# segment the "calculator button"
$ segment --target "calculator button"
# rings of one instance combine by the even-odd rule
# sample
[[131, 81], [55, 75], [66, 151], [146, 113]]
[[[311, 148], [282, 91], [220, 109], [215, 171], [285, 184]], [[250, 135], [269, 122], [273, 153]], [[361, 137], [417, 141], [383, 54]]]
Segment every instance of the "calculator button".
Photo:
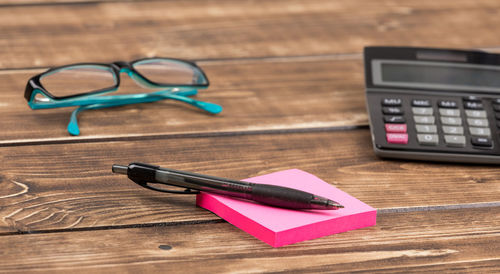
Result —
[[500, 127], [500, 121], [496, 121], [496, 124], [499, 129]]
[[441, 123], [445, 125], [461, 125], [462, 123], [462, 122], [461, 118], [455, 117], [440, 117], [441, 119]]
[[401, 108], [395, 107], [383, 107], [382, 110], [383, 114], [392, 114], [394, 115], [403, 114], [403, 110]]
[[489, 128], [482, 128], [474, 127], [470, 127], [469, 130], [471, 135], [476, 136], [486, 137], [490, 137], [491, 136], [491, 132]]
[[445, 143], [449, 146], [464, 147], [466, 142], [465, 136], [455, 135], [444, 135]]
[[405, 123], [405, 118], [402, 116], [384, 116], [383, 118], [385, 123]]
[[496, 112], [495, 114], [495, 118], [498, 120], [500, 120], [500, 113]]
[[486, 147], [490, 147], [492, 146], [492, 142], [491, 139], [483, 137], [472, 137], [471, 140], [472, 145], [477, 146]]
[[487, 127], [488, 125], [488, 120], [484, 119], [479, 119], [467, 118], [467, 122], [469, 126], [483, 127]]
[[481, 98], [477, 96], [467, 96], [462, 98], [464, 99], [462, 100], [466, 101], [477, 102], [481, 102]]
[[434, 124], [435, 122], [435, 117], [433, 116], [415, 116], [413, 117], [414, 119], [416, 124]]
[[457, 102], [448, 100], [439, 100], [438, 102], [438, 106], [444, 108], [458, 108], [458, 106]]
[[482, 110], [465, 110], [465, 112], [468, 117], [477, 118], [486, 118], [486, 111]]
[[413, 107], [412, 110], [413, 114], [416, 115], [432, 115], [433, 113], [433, 108], [417, 107]]
[[431, 105], [431, 104], [430, 100], [422, 99], [415, 99], [413, 100], [412, 101], [412, 106], [419, 107], [430, 107]]
[[500, 105], [494, 104], [493, 107], [496, 112], [500, 112]]
[[437, 145], [438, 143], [438, 135], [434, 134], [417, 134], [418, 143], [422, 145]]
[[452, 116], [456, 117], [460, 116], [460, 110], [458, 109], [453, 109], [439, 108], [439, 112], [441, 116]]
[[421, 125], [417, 124], [416, 127], [417, 134], [418, 133], [437, 133], [437, 129], [436, 125]]
[[385, 129], [387, 133], [406, 133], [407, 131], [407, 125], [405, 124], [385, 124]]
[[479, 102], [464, 102], [464, 108], [467, 109], [483, 109], [483, 104]]
[[460, 126], [444, 126], [442, 127], [444, 134], [455, 135], [463, 135], [464, 133], [464, 128]]
[[496, 98], [494, 99], [493, 100], [493, 104], [500, 104], [500, 98]]
[[408, 134], [404, 133], [386, 133], [387, 142], [389, 143], [396, 144], [407, 144], [408, 142]]
[[401, 106], [402, 100], [398, 98], [384, 98], [382, 101], [382, 105], [387, 106]]

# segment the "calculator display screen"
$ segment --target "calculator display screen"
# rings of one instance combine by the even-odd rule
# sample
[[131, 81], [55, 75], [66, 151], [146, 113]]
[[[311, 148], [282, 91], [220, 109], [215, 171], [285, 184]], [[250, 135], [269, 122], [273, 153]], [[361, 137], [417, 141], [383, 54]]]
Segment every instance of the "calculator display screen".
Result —
[[373, 60], [373, 79], [375, 84], [392, 86], [432, 88], [441, 89], [467, 90], [490, 91], [500, 92], [500, 67], [487, 65], [462, 64], [441, 62], [411, 61], [389, 60]]

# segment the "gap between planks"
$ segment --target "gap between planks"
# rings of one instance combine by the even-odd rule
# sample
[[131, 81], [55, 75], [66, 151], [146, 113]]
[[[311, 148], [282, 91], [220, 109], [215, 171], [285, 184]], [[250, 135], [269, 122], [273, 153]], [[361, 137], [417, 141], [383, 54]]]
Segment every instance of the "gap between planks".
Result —
[[104, 3], [115, 3], [138, 2], [160, 2], [166, 0], [104, 0], [98, 1], [100, 0], [77, 1], [74, 1], [68, 0], [70, 1], [58, 1], [36, 2], [28, 2], [30, 1], [23, 2], [19, 1], [16, 3], [6, 3], [0, 4], [0, 8], [5, 7], [20, 7], [41, 6], [51, 6], [74, 5], [96, 5]]
[[[330, 61], [355, 60], [361, 60], [364, 54], [360, 53], [339, 53], [337, 54], [307, 55], [283, 56], [272, 56], [250, 57], [220, 58], [193, 59], [189, 61], [195, 62], [199, 65], [207, 65], [209, 66], [214, 65], [237, 64], [251, 64], [261, 62], [281, 63], [302, 62]], [[31, 71], [35, 73], [42, 72], [50, 67], [45, 66], [35, 66], [31, 67], [22, 67], [0, 68], [0, 74], [6, 74], [14, 72], [27, 72]], [[110, 60], [110, 62], [116, 61], [118, 60]], [[92, 63], [92, 60], [88, 61]]]
[[277, 134], [308, 133], [321, 132], [328, 132], [354, 130], [365, 130], [369, 128], [368, 125], [354, 125], [352, 126], [315, 127], [307, 128], [294, 128], [272, 129], [253, 130], [243, 131], [231, 131], [209, 132], [186, 133], [166, 134], [142, 134], [132, 135], [128, 134], [124, 135], [114, 135], [82, 137], [70, 137], [72, 136], [58, 138], [30, 139], [18, 140], [0, 141], [0, 147], [27, 146], [62, 144], [89, 143], [127, 141], [154, 140], [163, 139], [192, 138], [220, 137], [250, 135]]
[[[98, 231], [105, 230], [126, 229], [131, 228], [154, 227], [181, 226], [188, 225], [195, 225], [215, 223], [221, 223], [225, 222], [222, 218], [216, 218], [218, 219], [195, 221], [165, 222], [142, 224], [115, 225], [109, 226], [86, 227], [82, 228], [53, 229], [45, 230], [35, 230], [0, 233], [0, 237], [7, 236], [25, 234], [41, 234], [56, 233], [82, 231]], [[377, 209], [377, 215], [395, 214], [400, 213], [434, 211], [444, 211], [466, 209], [489, 208], [500, 207], [500, 202], [487, 202], [485, 203], [455, 204], [450, 205], [430, 206], [421, 206], [405, 207], [391, 208]]]
[[[337, 60], [341, 61], [346, 60], [361, 60], [363, 57], [363, 53], [355, 53], [334, 53], [330, 54], [308, 55], [271, 56], [249, 57], [219, 58], [211, 58], [193, 59], [189, 60], [201, 65], [209, 65], [242, 64], [251, 64], [259, 62], [284, 63], [299, 62], [335, 61]], [[4, 74], [14, 72], [25, 72], [32, 71], [35, 73], [42, 72], [50, 67], [45, 66], [35, 66], [31, 67], [22, 67], [0, 68], [0, 73]], [[500, 46], [492, 46], [488, 47], [474, 48], [470, 50], [480, 50], [490, 52], [496, 52], [500, 51]], [[117, 61], [118, 60], [113, 60], [109, 62]], [[2, 6], [0, 3], [0, 9]], [[92, 63], [92, 60], [88, 61]]]

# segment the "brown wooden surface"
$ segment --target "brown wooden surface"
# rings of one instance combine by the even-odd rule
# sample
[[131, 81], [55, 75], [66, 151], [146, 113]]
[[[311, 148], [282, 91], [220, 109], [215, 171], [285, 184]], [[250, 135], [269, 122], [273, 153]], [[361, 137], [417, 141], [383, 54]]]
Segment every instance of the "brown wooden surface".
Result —
[[[15, 242], [17, 247], [9, 250], [0, 263], [0, 272], [23, 272], [27, 270], [92, 272], [97, 271], [125, 272], [160, 271], [166, 273], [176, 272], [233, 273], [260, 273], [265, 271], [288, 272], [335, 272], [364, 271], [403, 272], [409, 270], [417, 272], [460, 269], [472, 272], [485, 272], [492, 273], [500, 271], [500, 259], [497, 254], [500, 243], [500, 211], [498, 207], [486, 209], [450, 210], [426, 212], [379, 214], [377, 226], [317, 239], [274, 249], [227, 223], [217, 223], [159, 227], [119, 229], [77, 232], [47, 233], [28, 235], [13, 235], [0, 237], [0, 245], [8, 246]], [[19, 262], [18, 257], [27, 258]]]
[[[485, 49], [495, 52], [500, 51], [500, 36], [494, 34], [500, 22], [498, 1], [444, 1], [414, 0], [402, 2], [357, 0], [351, 1], [242, 1], [232, 0], [210, 1], [170, 1], [0, 0], [0, 123], [0, 272], [187, 272], [347, 272], [498, 272], [500, 263], [499, 219], [500, 184], [498, 167], [493, 166], [382, 160], [374, 156], [371, 145], [365, 108], [362, 48], [367, 45], [405, 45]], [[159, 194], [142, 189], [124, 177], [111, 174], [110, 164], [143, 161], [186, 170], [233, 178], [244, 178], [296, 167], [311, 173], [379, 209], [377, 226], [274, 249], [232, 226], [211, 213], [194, 206], [194, 197]], [[212, 116], [180, 103], [170, 101], [83, 112], [79, 118], [82, 136], [70, 137], [65, 130], [72, 109], [30, 110], [23, 97], [26, 80], [50, 66], [77, 62], [131, 60], [149, 56], [168, 56], [196, 60], [209, 76], [212, 86], [195, 98], [224, 105], [223, 114]], [[123, 91], [143, 91], [124, 75]], [[159, 245], [171, 246], [170, 250], [158, 249]]]
[[[99, 110], [86, 111], [79, 115], [79, 123], [82, 134], [78, 137], [70, 136], [66, 130], [72, 108], [66, 108], [46, 110], [31, 110], [23, 96], [24, 88], [29, 77], [43, 70], [0, 71], [0, 92], [7, 99], [0, 103], [0, 116], [11, 119], [0, 119], [0, 128], [9, 128], [0, 132], [0, 146], [9, 144], [57, 140], [74, 141], [80, 139], [112, 138], [151, 135], [167, 135], [188, 133], [239, 132], [296, 128], [310, 128], [367, 125], [365, 109], [362, 60], [347, 60], [327, 59], [319, 62], [315, 57], [307, 59], [282, 61], [272, 60], [265, 62], [259, 61], [235, 62], [206, 62], [202, 64], [212, 82], [211, 88], [202, 91], [195, 97], [200, 100], [218, 103], [224, 107], [223, 113], [212, 115], [182, 103], [170, 101]], [[122, 73], [123, 90], [145, 91]]]
[[[115, 163], [124, 164], [135, 161], [148, 162], [173, 168], [224, 177], [242, 179], [286, 169], [298, 168], [314, 174], [376, 208], [380, 209], [498, 202], [500, 195], [499, 167], [491, 166], [475, 166], [379, 160], [373, 155], [368, 129], [311, 133], [247, 135], [240, 136], [154, 139], [133, 141], [105, 142], [12, 147], [0, 148], [0, 161], [4, 163], [0, 174], [3, 186], [0, 193], [3, 198], [0, 213], [4, 221], [0, 226], [0, 232], [47, 230], [152, 223], [213, 220], [213, 216], [203, 210], [194, 208], [194, 197], [182, 197], [146, 191], [124, 177], [110, 173], [111, 165]], [[422, 174], [435, 174], [431, 180]]]
[[171, 1], [107, 2], [102, 3], [91, 1], [86, 3], [67, 5], [6, 6], [0, 9], [0, 28], [2, 32], [0, 39], [0, 68], [12, 68], [56, 65], [84, 61], [100, 61], [129, 60], [146, 56], [168, 56], [195, 59], [304, 55], [359, 53], [364, 46], [376, 44], [399, 45], [424, 45], [429, 46], [471, 48], [498, 46], [496, 28], [500, 23], [499, 11], [500, 5], [496, 0], [473, 1], [463, 0], [451, 1], [413, 0], [398, 4], [391, 0], [379, 1], [354, 0], [348, 1], [313, 0], [243, 1], [226, 0], [212, 1], [201, 0], [187, 1], [175, 0]]

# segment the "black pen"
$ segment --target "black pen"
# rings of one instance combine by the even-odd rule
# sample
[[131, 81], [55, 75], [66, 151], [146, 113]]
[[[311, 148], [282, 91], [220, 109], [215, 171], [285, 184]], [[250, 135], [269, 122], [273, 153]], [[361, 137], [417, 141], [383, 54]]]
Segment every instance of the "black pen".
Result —
[[180, 193], [173, 191], [165, 190], [152, 186], [152, 184], [162, 184], [186, 188], [185, 193], [192, 193], [191, 189], [246, 199], [273, 206], [294, 209], [311, 209], [334, 210], [344, 207], [341, 204], [323, 197], [306, 192], [290, 188], [265, 184], [258, 184], [245, 182], [181, 171], [140, 163], [132, 163], [127, 166], [117, 165], [112, 166], [113, 173], [126, 174], [129, 179], [146, 188], [158, 191]]

